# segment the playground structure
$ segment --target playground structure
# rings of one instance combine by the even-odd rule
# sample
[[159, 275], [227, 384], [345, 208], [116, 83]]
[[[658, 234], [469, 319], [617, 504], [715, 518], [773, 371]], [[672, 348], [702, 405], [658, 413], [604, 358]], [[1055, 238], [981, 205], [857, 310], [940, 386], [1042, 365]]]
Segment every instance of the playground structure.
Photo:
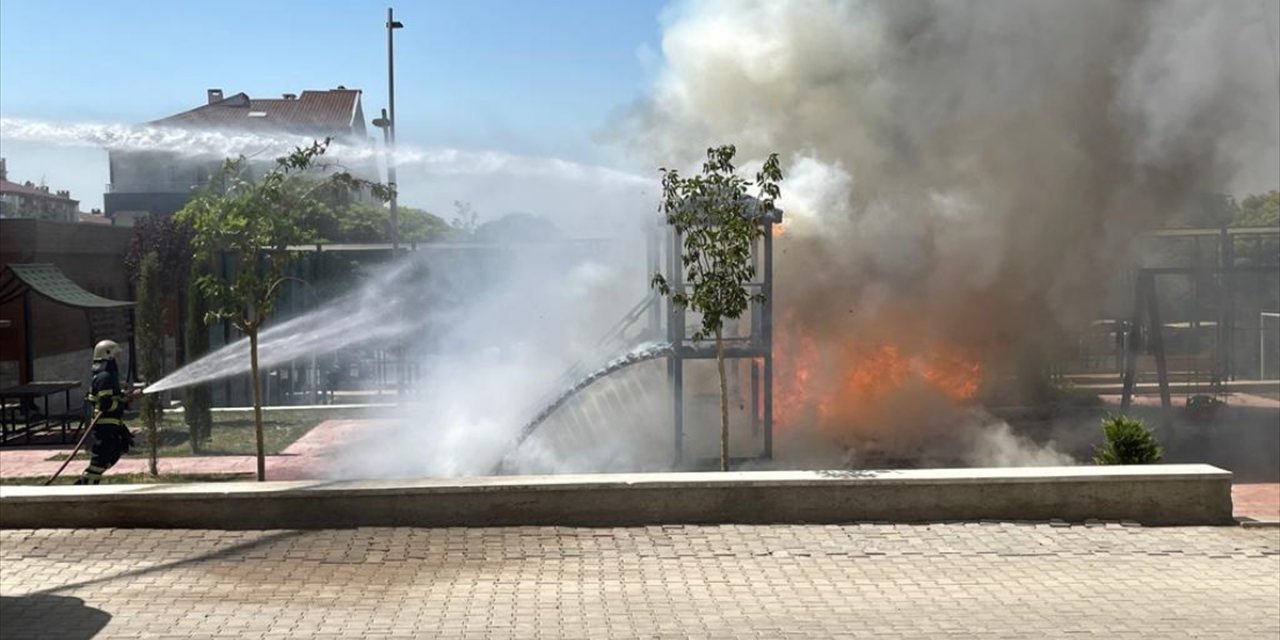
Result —
[[1098, 320], [1080, 339], [1075, 353], [1064, 355], [1059, 367], [1081, 388], [1104, 393], [1119, 393], [1126, 408], [1142, 393], [1158, 393], [1163, 407], [1172, 408], [1174, 395], [1185, 395], [1188, 402], [1213, 403], [1225, 397], [1228, 391], [1279, 387], [1277, 365], [1280, 361], [1280, 271], [1280, 229], [1274, 228], [1165, 229], [1145, 234], [1136, 245], [1133, 264], [1123, 278], [1113, 283], [1112, 294], [1103, 315], [1113, 319]]
[[[590, 422], [610, 418], [574, 401], [577, 395], [600, 380], [641, 363], [666, 359], [666, 386], [669, 392], [673, 450], [671, 462], [676, 469], [686, 465], [686, 435], [688, 385], [685, 378], [687, 363], [718, 358], [714, 341], [693, 339], [698, 319], [690, 311], [655, 293], [650, 293], [605, 334], [598, 347], [603, 353], [623, 353], [597, 369], [580, 362], [561, 377], [560, 391], [545, 400], [518, 434], [511, 451], [497, 469], [501, 470], [523, 443], [559, 412], [565, 414], [566, 429], [582, 429]], [[757, 278], [746, 285], [751, 294], [760, 294], [761, 299], [751, 303], [744, 317], [726, 323], [724, 355], [727, 369], [739, 370], [738, 363], [745, 363], [749, 372], [745, 394], [749, 399], [748, 417], [752, 434], [761, 434], [761, 448], [753, 455], [735, 457], [735, 461], [773, 458], [773, 246], [774, 226], [782, 223], [782, 210], [762, 207], [758, 200], [750, 197], [745, 210], [762, 226], [762, 235], [752, 244], [751, 259]], [[674, 293], [684, 291], [681, 234], [660, 219], [646, 230], [647, 274], [662, 273]], [[606, 395], [652, 396], [654, 391], [641, 384], [629, 384], [609, 391]], [[604, 411], [626, 408], [628, 398], [604, 400]]]

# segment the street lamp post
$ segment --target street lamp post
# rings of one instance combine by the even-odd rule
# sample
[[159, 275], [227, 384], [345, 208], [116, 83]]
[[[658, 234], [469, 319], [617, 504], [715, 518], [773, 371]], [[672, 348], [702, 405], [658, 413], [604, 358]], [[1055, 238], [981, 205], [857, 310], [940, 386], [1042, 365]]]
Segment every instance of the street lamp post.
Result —
[[391, 238], [393, 254], [398, 253], [399, 243], [399, 235], [397, 201], [397, 182], [395, 164], [395, 128], [396, 124], [395, 113], [394, 52], [393, 42], [395, 29], [403, 28], [403, 24], [394, 20], [393, 9], [389, 7], [387, 11], [388, 82], [389, 118], [385, 111], [383, 119], [387, 121], [387, 125], [384, 129], [384, 139], [387, 150], [387, 174], [389, 186], [392, 190], [389, 204], [390, 208]]
[[[398, 189], [396, 174], [395, 145], [395, 128], [394, 39], [394, 29], [403, 28], [403, 24], [394, 19], [393, 9], [389, 7], [387, 11], [387, 20], [385, 25], [387, 30], [388, 97], [389, 109], [383, 109], [380, 117], [373, 122], [374, 126], [383, 129], [386, 158], [388, 186], [391, 190], [389, 205], [389, 214], [391, 229], [392, 257], [397, 257], [399, 248]], [[398, 398], [403, 403], [405, 386], [405, 349], [402, 342], [398, 347], [396, 367], [397, 377], [396, 385]]]

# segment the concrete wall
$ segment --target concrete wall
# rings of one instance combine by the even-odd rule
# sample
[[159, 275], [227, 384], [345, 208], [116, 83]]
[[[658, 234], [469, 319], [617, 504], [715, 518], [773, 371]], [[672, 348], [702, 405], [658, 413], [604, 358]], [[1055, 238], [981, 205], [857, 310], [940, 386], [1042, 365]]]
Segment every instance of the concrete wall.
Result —
[[366, 526], [510, 526], [531, 525], [616, 526], [670, 523], [770, 523], [921, 522], [996, 520], [1134, 521], [1148, 525], [1207, 525], [1232, 523], [1231, 473], [1205, 465], [1154, 465], [1129, 467], [1071, 467], [886, 471], [801, 471], [536, 476], [409, 481], [229, 483], [222, 484], [73, 487], [0, 487], [0, 528], [71, 527], [134, 527], [248, 529], [338, 528]]

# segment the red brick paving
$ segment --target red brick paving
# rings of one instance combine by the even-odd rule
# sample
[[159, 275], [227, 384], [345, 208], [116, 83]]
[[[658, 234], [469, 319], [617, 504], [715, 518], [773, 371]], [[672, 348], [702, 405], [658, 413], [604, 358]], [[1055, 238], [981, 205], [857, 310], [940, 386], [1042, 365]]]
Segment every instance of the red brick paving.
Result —
[[[327, 461], [340, 446], [356, 438], [359, 432], [382, 427], [388, 421], [372, 420], [328, 420], [321, 423], [290, 445], [279, 455], [266, 456], [267, 478], [274, 480], [292, 480], [324, 478], [328, 467]], [[161, 474], [253, 474], [256, 470], [255, 456], [192, 456], [160, 458], [158, 465]], [[51, 458], [66, 451], [71, 447], [52, 447], [35, 449], [0, 449], [0, 477], [47, 477], [56, 472], [63, 462]], [[148, 460], [142, 458], [126, 458], [111, 469], [108, 473], [143, 473], [147, 471]], [[67, 468], [63, 475], [77, 475], [85, 467], [86, 461], [73, 461]]]
[[1234, 510], [1236, 517], [1247, 517], [1257, 520], [1280, 520], [1280, 483], [1253, 483], [1249, 484], [1237, 484], [1232, 486], [1232, 494]]

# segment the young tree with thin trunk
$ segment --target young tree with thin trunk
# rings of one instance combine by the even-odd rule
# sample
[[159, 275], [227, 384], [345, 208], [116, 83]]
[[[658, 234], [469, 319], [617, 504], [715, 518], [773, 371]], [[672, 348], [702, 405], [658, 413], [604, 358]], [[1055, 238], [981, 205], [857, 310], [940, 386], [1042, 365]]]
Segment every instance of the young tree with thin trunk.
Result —
[[[701, 175], [684, 178], [675, 170], [663, 169], [663, 194], [660, 210], [682, 238], [681, 254], [684, 286], [675, 290], [661, 273], [653, 275], [652, 286], [679, 306], [701, 313], [701, 325], [693, 340], [715, 339], [720, 390], [721, 428], [721, 471], [729, 470], [729, 427], [723, 332], [725, 320], [740, 318], [752, 301], [763, 302], [763, 294], [751, 294], [747, 286], [756, 276], [751, 257], [752, 246], [766, 231], [760, 219], [773, 211], [783, 177], [776, 154], [771, 154], [758, 172], [754, 183], [737, 175], [733, 160], [736, 150], [732, 144], [708, 149]], [[758, 194], [753, 198], [748, 192], [754, 185]]]
[[265, 480], [265, 459], [260, 371], [258, 361], [259, 331], [274, 310], [280, 283], [286, 279], [285, 269], [295, 255], [289, 247], [316, 241], [318, 229], [326, 227], [333, 213], [329, 204], [345, 193], [365, 190], [383, 201], [391, 196], [389, 187], [359, 178], [320, 162], [330, 143], [327, 138], [277, 159], [273, 168], [256, 180], [246, 157], [227, 161], [205, 190], [177, 214], [193, 227], [197, 261], [209, 265], [219, 254], [229, 256], [233, 268], [226, 278], [208, 272], [197, 277], [197, 285], [208, 303], [207, 322], [226, 319], [248, 338], [250, 350], [250, 383], [253, 398], [258, 481]]
[[[164, 359], [164, 313], [165, 297], [159, 257], [155, 251], [145, 252], [139, 266], [137, 283], [138, 301], [136, 312], [139, 355], [138, 373], [145, 381], [154, 382], [163, 377]], [[148, 456], [148, 470], [153, 477], [158, 475], [159, 427], [163, 410], [159, 394], [144, 395], [141, 402], [141, 414], [144, 423]]]
[[[195, 361], [208, 353], [210, 344], [209, 331], [204, 319], [208, 311], [204, 295], [196, 283], [197, 279], [208, 272], [207, 266], [193, 265], [190, 280], [187, 285], [185, 328], [186, 353], [189, 361]], [[200, 454], [209, 442], [212, 434], [211, 391], [208, 384], [203, 383], [190, 386], [183, 390], [183, 417], [188, 429], [190, 446], [193, 454]]]
[[[125, 266], [135, 286], [139, 302], [135, 315], [138, 321], [139, 373], [147, 382], [155, 382], [164, 376], [164, 317], [170, 300], [182, 298], [176, 294], [188, 286], [192, 254], [192, 231], [189, 225], [170, 216], [144, 216], [135, 221], [129, 247], [125, 257]], [[150, 472], [157, 475], [158, 430], [163, 408], [161, 395], [146, 395], [141, 400], [150, 458]]]

